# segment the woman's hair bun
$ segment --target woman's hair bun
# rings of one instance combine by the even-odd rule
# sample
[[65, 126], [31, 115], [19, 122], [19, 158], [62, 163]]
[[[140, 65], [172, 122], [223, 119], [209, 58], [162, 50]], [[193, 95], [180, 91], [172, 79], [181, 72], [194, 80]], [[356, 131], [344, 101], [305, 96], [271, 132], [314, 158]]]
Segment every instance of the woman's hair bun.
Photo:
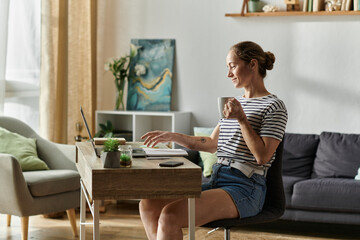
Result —
[[273, 66], [275, 61], [275, 57], [273, 53], [268, 51], [266, 52], [265, 53], [265, 66], [267, 70], [269, 70], [273, 69]]

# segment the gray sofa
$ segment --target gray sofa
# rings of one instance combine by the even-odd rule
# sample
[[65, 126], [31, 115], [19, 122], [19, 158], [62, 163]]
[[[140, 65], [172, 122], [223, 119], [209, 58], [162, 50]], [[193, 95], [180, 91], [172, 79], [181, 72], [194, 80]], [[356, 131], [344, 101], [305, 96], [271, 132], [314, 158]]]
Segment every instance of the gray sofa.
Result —
[[360, 224], [360, 181], [354, 179], [360, 166], [360, 134], [345, 134], [330, 132], [323, 132], [319, 135], [311, 134], [293, 134], [287, 133], [285, 137], [283, 159], [283, 180], [286, 199], [286, 210], [281, 219], [287, 220], [320, 222], [346, 224]]
[[[280, 219], [287, 220], [317, 222], [347, 224], [355, 224], [360, 225], [360, 181], [354, 179], [360, 166], [360, 134], [345, 134], [330, 132], [324, 132], [319, 135], [313, 134], [301, 134], [285, 133], [283, 160], [283, 181], [286, 200], [286, 209], [284, 214]], [[200, 164], [201, 160], [197, 151], [189, 151], [189, 159], [195, 163]], [[207, 178], [203, 178], [204, 182], [209, 180]]]

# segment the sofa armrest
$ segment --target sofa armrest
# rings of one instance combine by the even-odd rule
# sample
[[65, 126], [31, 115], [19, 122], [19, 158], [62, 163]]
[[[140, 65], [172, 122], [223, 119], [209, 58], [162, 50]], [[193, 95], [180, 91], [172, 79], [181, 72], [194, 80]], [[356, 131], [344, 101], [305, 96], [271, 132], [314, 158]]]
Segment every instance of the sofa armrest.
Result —
[[13, 215], [22, 216], [22, 210], [26, 204], [28, 204], [32, 201], [32, 197], [29, 191], [23, 175], [22, 170], [19, 163], [16, 158], [9, 154], [4, 154], [0, 153], [0, 187], [1, 191], [0, 198], [0, 212], [4, 214], [9, 214]]

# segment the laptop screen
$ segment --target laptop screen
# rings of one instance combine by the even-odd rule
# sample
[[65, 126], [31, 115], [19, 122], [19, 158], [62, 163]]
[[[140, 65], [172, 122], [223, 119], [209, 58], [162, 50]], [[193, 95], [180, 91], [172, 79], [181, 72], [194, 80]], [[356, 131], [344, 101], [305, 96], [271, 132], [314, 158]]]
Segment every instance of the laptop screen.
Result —
[[89, 129], [87, 122], [85, 118], [84, 113], [81, 105], [80, 108], [81, 115], [85, 125], [89, 138], [95, 152], [95, 154], [97, 157], [101, 157], [100, 156], [96, 150], [94, 142]]

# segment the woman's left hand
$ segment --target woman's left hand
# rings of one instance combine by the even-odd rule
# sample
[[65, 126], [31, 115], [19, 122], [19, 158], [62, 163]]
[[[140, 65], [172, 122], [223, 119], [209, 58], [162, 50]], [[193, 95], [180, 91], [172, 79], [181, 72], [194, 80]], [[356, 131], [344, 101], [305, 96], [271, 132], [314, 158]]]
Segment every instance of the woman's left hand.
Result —
[[145, 145], [149, 147], [153, 147], [159, 143], [170, 142], [174, 140], [175, 138], [175, 133], [170, 132], [166, 131], [152, 131], [145, 134], [141, 137], [141, 139], [145, 139], [144, 144]]
[[239, 101], [234, 98], [230, 99], [229, 99], [227, 103], [225, 105], [223, 113], [224, 113], [225, 118], [230, 119], [230, 118], [237, 119], [240, 121], [244, 120], [246, 117], [246, 116], [241, 105]]

